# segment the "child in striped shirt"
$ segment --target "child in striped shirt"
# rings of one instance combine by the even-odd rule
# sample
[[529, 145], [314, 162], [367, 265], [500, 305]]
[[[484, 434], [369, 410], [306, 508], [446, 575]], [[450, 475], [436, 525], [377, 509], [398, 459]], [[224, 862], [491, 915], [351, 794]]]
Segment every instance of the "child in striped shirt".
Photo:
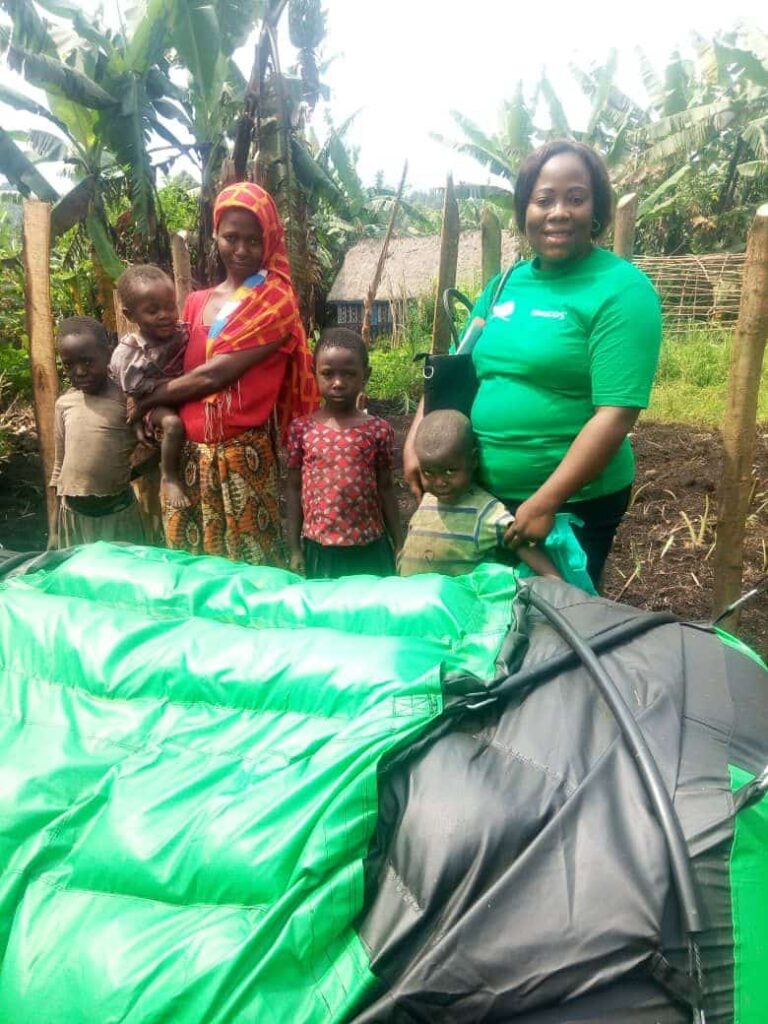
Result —
[[[415, 449], [419, 462], [424, 496], [410, 523], [407, 536], [398, 563], [399, 572], [402, 576], [431, 572], [454, 576], [471, 572], [481, 562], [500, 560], [498, 556], [504, 545], [504, 535], [514, 517], [499, 500], [476, 484], [473, 479], [477, 464], [477, 451], [470, 423], [466, 416], [453, 410], [440, 410], [427, 415], [420, 425], [415, 438]], [[536, 574], [560, 578], [554, 564], [538, 545], [517, 548], [514, 554]]]

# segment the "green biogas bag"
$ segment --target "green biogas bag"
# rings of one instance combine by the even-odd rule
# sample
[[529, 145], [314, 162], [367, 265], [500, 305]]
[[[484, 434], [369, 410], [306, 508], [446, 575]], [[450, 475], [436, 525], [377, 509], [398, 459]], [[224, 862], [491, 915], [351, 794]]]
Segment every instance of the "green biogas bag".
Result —
[[487, 564], [464, 576], [364, 577], [311, 582], [285, 571], [174, 551], [99, 543], [15, 564], [0, 585], [0, 1020], [4, 1024], [361, 1024], [406, 1019], [466, 1023], [482, 1020], [588, 1020], [596, 1024], [696, 1021], [669, 851], [629, 748], [591, 674], [527, 595], [547, 600], [593, 650], [646, 740], [678, 820], [702, 912], [698, 937], [706, 1019], [721, 1024], [763, 1024], [768, 1018], [768, 773], [768, 672], [762, 663], [708, 629], [594, 597], [553, 578], [521, 582], [513, 569]]

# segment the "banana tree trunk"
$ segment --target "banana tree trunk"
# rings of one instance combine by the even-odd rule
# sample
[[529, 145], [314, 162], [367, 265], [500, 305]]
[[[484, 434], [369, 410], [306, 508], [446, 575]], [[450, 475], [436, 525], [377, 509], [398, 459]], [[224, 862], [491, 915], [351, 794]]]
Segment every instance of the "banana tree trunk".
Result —
[[220, 275], [220, 268], [214, 240], [213, 207], [215, 201], [216, 189], [213, 171], [213, 144], [205, 143], [198, 146], [202, 167], [201, 185], [199, 199], [195, 275], [203, 285], [215, 284]]
[[94, 253], [92, 257], [96, 281], [97, 300], [102, 312], [102, 323], [107, 330], [115, 336], [120, 334], [113, 295], [117, 294], [113, 290], [114, 283], [113, 279], [105, 270]]

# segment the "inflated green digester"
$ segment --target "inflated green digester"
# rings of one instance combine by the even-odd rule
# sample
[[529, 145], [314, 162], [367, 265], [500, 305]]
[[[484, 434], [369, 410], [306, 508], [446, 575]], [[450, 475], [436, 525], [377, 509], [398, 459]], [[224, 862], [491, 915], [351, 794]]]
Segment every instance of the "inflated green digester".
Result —
[[428, 575], [407, 580], [366, 578], [311, 583], [279, 570], [258, 569], [172, 552], [97, 544], [77, 551], [59, 566], [0, 584], [0, 957], [0, 1020], [7, 1024], [201, 1024], [327, 1023], [344, 1019], [376, 984], [354, 924], [363, 900], [363, 863], [377, 818], [378, 774], [386, 757], [423, 732], [443, 711], [442, 677], [448, 672], [492, 679], [496, 655], [512, 618], [513, 572], [493, 566], [456, 581]]

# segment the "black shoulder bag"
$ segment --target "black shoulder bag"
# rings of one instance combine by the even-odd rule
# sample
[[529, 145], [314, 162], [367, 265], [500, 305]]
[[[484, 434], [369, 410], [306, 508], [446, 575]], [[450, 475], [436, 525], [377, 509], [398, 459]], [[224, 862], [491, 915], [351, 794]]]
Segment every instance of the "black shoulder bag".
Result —
[[[461, 412], [469, 418], [479, 385], [472, 357], [472, 352], [482, 332], [485, 322], [477, 317], [468, 327], [462, 340], [454, 354], [426, 354], [415, 357], [424, 360], [423, 372], [424, 382], [424, 415], [438, 410], [453, 409]], [[468, 305], [466, 298], [454, 289], [446, 289], [442, 297], [445, 310], [450, 322], [455, 341], [459, 342], [453, 323], [452, 299], [456, 298]], [[488, 308], [493, 310], [514, 267], [509, 267], [501, 276]]]

